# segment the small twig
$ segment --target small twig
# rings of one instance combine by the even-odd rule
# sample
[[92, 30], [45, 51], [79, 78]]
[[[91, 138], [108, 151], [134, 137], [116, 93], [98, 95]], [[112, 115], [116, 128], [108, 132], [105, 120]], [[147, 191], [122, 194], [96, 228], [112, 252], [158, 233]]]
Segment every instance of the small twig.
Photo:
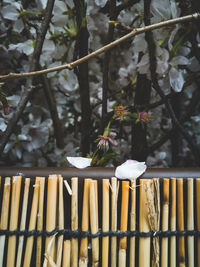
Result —
[[97, 50], [73, 62], [55, 67], [42, 70], [38, 71], [33, 71], [26, 73], [10, 73], [6, 75], [2, 75], [1, 74], [0, 79], [4, 79], [16, 77], [22, 77], [33, 76], [61, 70], [65, 69], [69, 69], [70, 70], [82, 63], [108, 50], [137, 35], [149, 31], [175, 24], [181, 23], [195, 19], [199, 19], [200, 17], [200, 13], [196, 13], [191, 15], [185, 16], [178, 18], [173, 19], [162, 22], [147, 26], [133, 29], [132, 31], [124, 36]]

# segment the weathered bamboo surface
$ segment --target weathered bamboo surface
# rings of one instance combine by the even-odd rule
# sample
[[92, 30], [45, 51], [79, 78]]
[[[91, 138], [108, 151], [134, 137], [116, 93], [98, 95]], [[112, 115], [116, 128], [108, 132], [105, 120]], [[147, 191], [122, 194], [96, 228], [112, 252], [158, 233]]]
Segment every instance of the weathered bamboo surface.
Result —
[[40, 266], [49, 267], [85, 267], [90, 266], [117, 267], [138, 267], [179, 266], [200, 267], [200, 178], [172, 178], [134, 179], [121, 181], [114, 177], [99, 179], [87, 177], [80, 179], [78, 177], [66, 178], [59, 174], [53, 174], [46, 177], [36, 177], [32, 179], [23, 176], [1, 177], [0, 202], [0, 267]]

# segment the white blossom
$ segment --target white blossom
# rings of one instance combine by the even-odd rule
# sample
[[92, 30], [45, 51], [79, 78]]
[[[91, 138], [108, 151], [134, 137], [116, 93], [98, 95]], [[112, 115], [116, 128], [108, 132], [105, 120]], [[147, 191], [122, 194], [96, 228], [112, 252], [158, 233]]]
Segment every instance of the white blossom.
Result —
[[115, 172], [115, 176], [120, 179], [133, 179], [137, 178], [143, 174], [146, 170], [147, 166], [146, 166], [145, 162], [139, 162], [135, 160], [128, 160], [116, 168]]

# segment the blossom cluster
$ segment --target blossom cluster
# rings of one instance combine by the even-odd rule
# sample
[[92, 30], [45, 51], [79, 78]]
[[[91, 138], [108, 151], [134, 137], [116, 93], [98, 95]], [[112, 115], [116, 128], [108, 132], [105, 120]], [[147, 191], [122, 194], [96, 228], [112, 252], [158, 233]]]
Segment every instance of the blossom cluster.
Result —
[[[49, 82], [54, 94], [59, 118], [64, 130], [64, 146], [61, 150], [57, 148], [54, 136], [54, 128], [45, 94], [40, 83], [27, 104], [21, 117], [4, 150], [4, 155], [10, 164], [29, 166], [65, 165], [65, 155], [78, 156], [80, 152], [80, 133], [81, 111], [79, 86], [77, 77], [75, 72], [66, 69], [59, 72], [54, 72], [47, 75]], [[43, 18], [47, 0], [38, 0], [28, 3], [28, 7], [24, 6], [24, 1], [5, 0], [1, 2], [0, 19], [0, 34], [1, 38], [0, 73], [17, 72], [25, 72], [29, 71], [30, 60], [34, 50], [35, 42]], [[189, 79], [197, 74], [200, 70], [200, 65], [192, 50], [192, 43], [186, 38], [187, 31], [184, 31], [184, 26], [178, 25], [162, 28], [153, 31], [156, 48], [156, 53], [158, 82], [165, 95], [172, 92], [184, 94], [186, 104], [192, 97], [193, 92], [197, 89], [197, 84]], [[112, 112], [114, 104], [114, 115], [118, 120], [118, 126], [129, 118], [128, 106], [132, 105], [134, 96], [134, 87], [138, 73], [144, 74], [151, 80], [148, 48], [144, 33], [139, 35], [113, 51], [110, 60], [110, 68], [113, 74], [109, 76], [109, 90], [114, 95], [107, 102], [108, 112]], [[43, 68], [58, 66], [67, 62], [73, 62], [75, 38], [77, 34], [77, 29], [74, 11], [74, 2], [70, 0], [56, 0], [50, 25], [46, 35], [39, 64]], [[93, 107], [91, 132], [94, 132], [94, 139], [98, 138], [98, 147], [108, 149], [110, 145], [116, 145], [116, 133], [111, 130], [98, 137], [98, 119], [102, 112], [101, 107], [98, 103], [102, 100], [102, 56], [89, 60], [89, 73], [90, 101]], [[107, 0], [85, 0], [87, 25], [89, 33], [89, 53], [103, 46], [106, 41], [110, 18], [106, 11]], [[6, 94], [6, 102], [0, 106], [0, 135], [4, 132], [18, 105], [27, 83], [23, 80], [14, 80], [3, 85], [2, 89]], [[159, 106], [152, 114], [159, 114], [153, 117], [149, 111], [137, 111], [136, 122], [144, 124], [148, 122], [148, 139], [149, 143], [160, 138], [162, 134], [157, 128], [171, 128], [171, 120], [163, 111], [163, 107]], [[176, 0], [151, 0], [151, 22], [155, 23], [181, 16], [181, 10]], [[134, 28], [144, 26], [144, 2], [142, 0], [120, 12], [117, 20]], [[152, 166], [169, 166], [171, 160], [169, 142], [162, 147], [147, 159]], [[120, 159], [124, 158], [131, 145], [131, 124], [124, 124], [124, 134], [121, 138], [118, 150]], [[196, 142], [200, 144], [200, 133], [198, 121], [200, 116], [196, 115], [186, 125], [188, 130], [195, 132], [197, 137]], [[131, 83], [133, 87], [130, 98], [122, 89], [120, 94], [116, 92]], [[157, 94], [152, 90], [151, 98], [153, 102], [160, 100]], [[199, 32], [195, 37], [198, 48], [200, 41]], [[188, 147], [185, 143], [183, 155], [188, 154]], [[117, 1], [118, 6], [124, 1]]]

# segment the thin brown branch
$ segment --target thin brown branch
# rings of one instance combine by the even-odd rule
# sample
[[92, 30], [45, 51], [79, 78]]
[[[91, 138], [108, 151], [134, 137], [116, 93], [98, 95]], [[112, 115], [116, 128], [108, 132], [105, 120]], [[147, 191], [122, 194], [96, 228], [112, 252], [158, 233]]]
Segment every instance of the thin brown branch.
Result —
[[82, 63], [100, 54], [105, 52], [110, 49], [135, 36], [142, 33], [171, 25], [172, 25], [185, 22], [190, 21], [194, 19], [199, 19], [200, 17], [200, 13], [196, 13], [194, 14], [182, 17], [169, 20], [151, 25], [139, 28], [134, 29], [129, 33], [124, 36], [97, 50], [73, 62], [59, 66], [42, 70], [38, 71], [33, 71], [26, 73], [10, 73], [6, 75], [2, 75], [0, 76], [0, 80], [2, 79], [6, 79], [16, 77], [21, 77], [34, 76], [43, 74], [51, 72], [58, 71], [65, 69], [70, 69], [70, 70]]
[[59, 119], [57, 110], [55, 98], [51, 87], [50, 82], [46, 76], [47, 75], [43, 75], [42, 78], [44, 86], [43, 85], [43, 90], [44, 90], [47, 102], [51, 115], [52, 120], [53, 122], [54, 130], [54, 134], [56, 141], [57, 147], [59, 148], [63, 148], [64, 146], [64, 136], [62, 127], [60, 119]]

